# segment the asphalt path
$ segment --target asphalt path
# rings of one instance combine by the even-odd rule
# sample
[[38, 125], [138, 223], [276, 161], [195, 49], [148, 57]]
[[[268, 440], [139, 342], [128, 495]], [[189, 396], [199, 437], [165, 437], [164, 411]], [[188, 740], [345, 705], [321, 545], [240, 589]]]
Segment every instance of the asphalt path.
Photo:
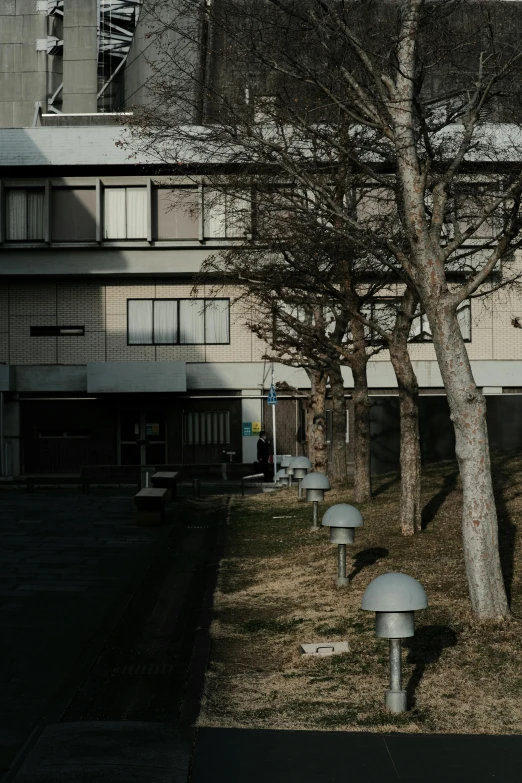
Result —
[[[2, 676], [0, 710], [0, 781], [92, 781], [94, 768], [97, 780], [146, 780], [150, 783], [186, 779], [192, 735], [190, 725], [197, 712], [208, 651], [208, 634], [209, 608], [217, 565], [216, 544], [226, 513], [226, 501], [177, 502], [170, 506], [166, 526], [136, 527], [132, 496], [80, 496], [74, 492], [24, 494], [13, 490], [2, 492], [0, 521], [0, 669]], [[155, 749], [152, 769], [150, 763], [151, 747]]]

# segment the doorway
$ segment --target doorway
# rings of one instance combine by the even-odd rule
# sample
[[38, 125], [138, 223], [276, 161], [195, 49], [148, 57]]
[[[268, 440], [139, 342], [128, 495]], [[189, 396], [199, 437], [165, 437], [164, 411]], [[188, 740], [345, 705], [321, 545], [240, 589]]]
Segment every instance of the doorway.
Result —
[[120, 411], [119, 424], [119, 464], [126, 465], [165, 465], [167, 461], [166, 456], [166, 439], [165, 416], [163, 411], [153, 410], [146, 410], [131, 409]]

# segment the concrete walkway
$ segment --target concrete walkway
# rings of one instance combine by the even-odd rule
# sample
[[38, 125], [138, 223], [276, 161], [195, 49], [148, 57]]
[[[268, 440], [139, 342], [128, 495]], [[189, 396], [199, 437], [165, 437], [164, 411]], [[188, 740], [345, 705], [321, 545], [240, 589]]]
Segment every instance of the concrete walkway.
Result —
[[209, 568], [224, 512], [223, 503], [213, 503], [209, 509], [185, 503], [172, 504], [167, 525], [155, 528], [136, 528], [132, 497], [82, 497], [44, 492], [31, 495], [11, 491], [2, 493], [0, 536], [0, 598], [0, 650], [4, 676], [0, 709], [0, 755], [3, 783], [13, 780], [40, 783], [105, 780], [159, 783], [186, 780], [193, 733], [185, 727], [195, 714], [208, 654], [207, 632], [196, 630], [202, 617], [205, 599], [210, 603], [217, 561]]

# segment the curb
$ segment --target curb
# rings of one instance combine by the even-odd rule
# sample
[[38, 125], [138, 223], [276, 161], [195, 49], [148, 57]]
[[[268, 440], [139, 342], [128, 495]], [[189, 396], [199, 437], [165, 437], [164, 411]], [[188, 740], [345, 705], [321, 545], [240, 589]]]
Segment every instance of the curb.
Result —
[[223, 556], [226, 539], [226, 530], [230, 514], [230, 506], [231, 500], [228, 496], [224, 520], [220, 516], [216, 538], [210, 558], [208, 566], [207, 585], [198, 619], [192, 654], [190, 661], [185, 688], [185, 694], [180, 715], [180, 726], [187, 729], [192, 728], [199, 714], [204, 687], [205, 674], [208, 667], [212, 642], [210, 632], [210, 627], [213, 616], [213, 598], [217, 583], [220, 563]]

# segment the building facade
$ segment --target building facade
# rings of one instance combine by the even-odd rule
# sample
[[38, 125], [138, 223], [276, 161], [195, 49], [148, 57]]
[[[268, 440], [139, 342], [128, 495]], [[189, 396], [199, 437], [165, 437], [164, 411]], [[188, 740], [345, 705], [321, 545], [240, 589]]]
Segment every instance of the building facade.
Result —
[[[151, 158], [133, 157], [118, 143], [124, 135], [125, 103], [146, 98], [147, 63], [139, 54], [145, 42], [139, 19], [140, 3], [67, 0], [5, 0], [0, 15], [0, 264], [0, 474], [76, 473], [87, 464], [202, 464], [226, 462], [253, 463], [259, 428], [271, 429], [271, 415], [265, 401], [273, 370], [263, 358], [267, 348], [247, 326], [255, 318], [254, 303], [226, 285], [217, 292], [202, 285], [194, 292], [197, 272], [208, 255], [241, 239], [235, 226], [227, 221], [227, 205], [214, 197], [202, 174], [198, 180], [173, 171], [167, 175]], [[462, 321], [476, 380], [487, 396], [493, 445], [517, 448], [522, 440], [522, 420], [518, 412], [522, 381], [522, 334], [516, 327], [522, 312], [517, 292], [501, 292], [467, 306]], [[452, 456], [452, 436], [442, 384], [429, 334], [419, 321], [415, 328], [425, 339], [411, 346], [411, 354], [423, 397], [421, 409], [424, 453], [427, 460]], [[396, 380], [385, 350], [369, 363], [369, 380], [373, 399], [374, 469], [393, 469], [398, 453]], [[281, 365], [275, 367], [275, 380], [288, 384], [277, 405], [279, 453], [302, 453], [305, 439], [303, 407], [308, 378], [303, 371]], [[351, 373], [345, 368], [348, 451], [352, 426], [350, 405]], [[115, 38], [115, 25], [126, 33]]]

